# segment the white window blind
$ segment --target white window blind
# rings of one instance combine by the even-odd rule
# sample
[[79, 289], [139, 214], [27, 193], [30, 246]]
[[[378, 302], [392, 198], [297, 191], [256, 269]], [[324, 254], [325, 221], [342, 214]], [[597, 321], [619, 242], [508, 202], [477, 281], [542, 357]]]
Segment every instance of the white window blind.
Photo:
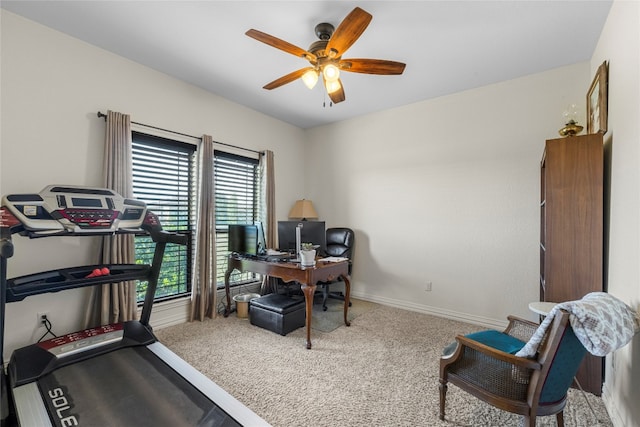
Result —
[[[224, 287], [224, 275], [227, 268], [228, 250], [228, 224], [253, 224], [258, 218], [258, 160], [216, 150], [214, 156], [215, 213], [216, 219], [216, 249], [217, 283], [218, 287]], [[255, 280], [255, 275], [251, 273], [240, 273], [236, 271], [230, 276], [230, 283], [235, 284], [244, 283]]]
[[[192, 233], [194, 221], [195, 167], [196, 146], [158, 137], [134, 132], [132, 141], [133, 179], [133, 190], [135, 198], [146, 202], [148, 209], [158, 216], [164, 230], [172, 231], [189, 235], [189, 245], [167, 244], [156, 293], [156, 301], [187, 295], [191, 290], [191, 283]], [[155, 245], [148, 236], [136, 236], [135, 241], [137, 263], [151, 264]], [[140, 282], [137, 287], [138, 302], [143, 300], [147, 282]]]

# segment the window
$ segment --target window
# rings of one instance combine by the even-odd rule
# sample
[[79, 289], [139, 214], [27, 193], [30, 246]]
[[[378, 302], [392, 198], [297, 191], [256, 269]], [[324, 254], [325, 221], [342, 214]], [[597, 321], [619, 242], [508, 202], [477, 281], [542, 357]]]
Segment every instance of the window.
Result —
[[[227, 268], [228, 248], [228, 224], [252, 224], [259, 218], [258, 205], [258, 160], [216, 150], [214, 154], [214, 174], [216, 229], [216, 254], [217, 284], [218, 288], [224, 287], [224, 275]], [[255, 273], [240, 273], [236, 271], [230, 277], [230, 284], [241, 284], [255, 280]]]
[[[189, 294], [191, 290], [192, 244], [192, 233], [194, 221], [195, 168], [195, 156], [196, 146], [150, 135], [134, 132], [132, 136], [133, 182], [134, 197], [146, 203], [149, 210], [158, 215], [164, 230], [186, 234], [190, 237], [188, 245], [167, 244], [156, 293], [156, 301], [169, 299]], [[140, 264], [151, 264], [155, 245], [149, 236], [135, 236], [136, 262]], [[147, 283], [139, 282], [137, 286], [137, 297], [139, 304], [143, 301]]]

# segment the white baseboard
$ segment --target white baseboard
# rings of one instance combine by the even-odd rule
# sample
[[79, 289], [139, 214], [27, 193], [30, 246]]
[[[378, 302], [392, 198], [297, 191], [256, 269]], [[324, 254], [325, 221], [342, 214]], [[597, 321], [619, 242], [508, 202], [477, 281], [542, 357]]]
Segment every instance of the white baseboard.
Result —
[[[382, 297], [378, 297], [362, 294], [356, 292], [351, 294], [355, 298], [377, 303], [384, 305], [436, 316], [478, 325], [484, 327], [494, 329], [504, 329], [508, 322], [469, 314], [450, 310], [444, 310], [440, 308]], [[190, 298], [183, 298], [154, 304], [150, 322], [154, 329], [159, 329], [183, 323], [188, 322], [191, 305]], [[225, 295], [224, 291], [218, 290], [218, 301], [224, 301]], [[259, 289], [259, 285], [254, 289], [248, 287], [244, 288], [242, 292], [254, 292]]]
[[606, 381], [603, 387], [602, 395], [601, 397], [613, 426], [616, 427], [626, 427], [619, 412], [618, 408], [609, 388], [607, 386]]
[[[151, 315], [150, 323], [153, 328], [157, 330], [176, 325], [188, 322], [190, 317], [191, 303], [190, 297], [182, 298], [153, 304]], [[231, 296], [237, 293], [258, 292], [260, 289], [260, 283], [243, 285], [241, 287], [232, 289]], [[226, 295], [224, 289], [217, 291], [218, 303], [226, 303]], [[140, 317], [141, 307], [138, 308], [138, 315]]]
[[440, 308], [404, 301], [387, 298], [361, 294], [357, 292], [352, 292], [351, 296], [354, 298], [368, 301], [416, 312], [427, 314], [477, 325], [488, 328], [502, 330], [509, 324], [506, 320], [499, 320], [480, 316], [476, 316], [465, 313], [449, 310], [445, 310]]
[[[150, 321], [151, 326], [155, 329], [160, 329], [184, 323], [188, 321], [191, 307], [191, 301], [189, 297], [182, 298], [153, 304]], [[138, 313], [140, 316], [140, 308]]]

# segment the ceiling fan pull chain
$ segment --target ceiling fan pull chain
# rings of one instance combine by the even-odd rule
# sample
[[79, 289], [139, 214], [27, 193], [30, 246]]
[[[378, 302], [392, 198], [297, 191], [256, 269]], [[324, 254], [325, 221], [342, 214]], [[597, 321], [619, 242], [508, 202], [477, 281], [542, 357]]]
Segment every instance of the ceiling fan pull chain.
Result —
[[[326, 108], [326, 92], [323, 91], [323, 104], [322, 102], [323, 108]], [[332, 100], [329, 101], [329, 106], [330, 108], [333, 107], [334, 104]]]

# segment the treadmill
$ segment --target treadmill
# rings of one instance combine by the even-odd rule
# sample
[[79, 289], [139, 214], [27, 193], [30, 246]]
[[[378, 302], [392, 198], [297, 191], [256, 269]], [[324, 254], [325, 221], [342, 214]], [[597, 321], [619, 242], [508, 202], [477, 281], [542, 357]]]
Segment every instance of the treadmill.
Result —
[[[103, 426], [269, 426], [265, 421], [224, 390], [157, 341], [149, 324], [153, 301], [166, 243], [186, 244], [186, 236], [163, 231], [157, 216], [148, 210], [144, 202], [124, 198], [111, 189], [52, 185], [35, 194], [16, 194], [3, 197], [0, 212], [0, 359], [1, 399], [0, 418], [3, 426], [40, 427]], [[148, 281], [148, 285], [140, 320], [96, 327], [30, 345], [13, 351], [5, 373], [3, 355], [5, 320], [5, 305], [33, 295], [132, 280]], [[152, 265], [132, 264], [89, 265], [49, 271], [6, 279], [7, 260], [13, 256], [12, 234], [35, 238], [54, 236], [87, 236], [129, 234], [150, 236], [156, 245]]]

